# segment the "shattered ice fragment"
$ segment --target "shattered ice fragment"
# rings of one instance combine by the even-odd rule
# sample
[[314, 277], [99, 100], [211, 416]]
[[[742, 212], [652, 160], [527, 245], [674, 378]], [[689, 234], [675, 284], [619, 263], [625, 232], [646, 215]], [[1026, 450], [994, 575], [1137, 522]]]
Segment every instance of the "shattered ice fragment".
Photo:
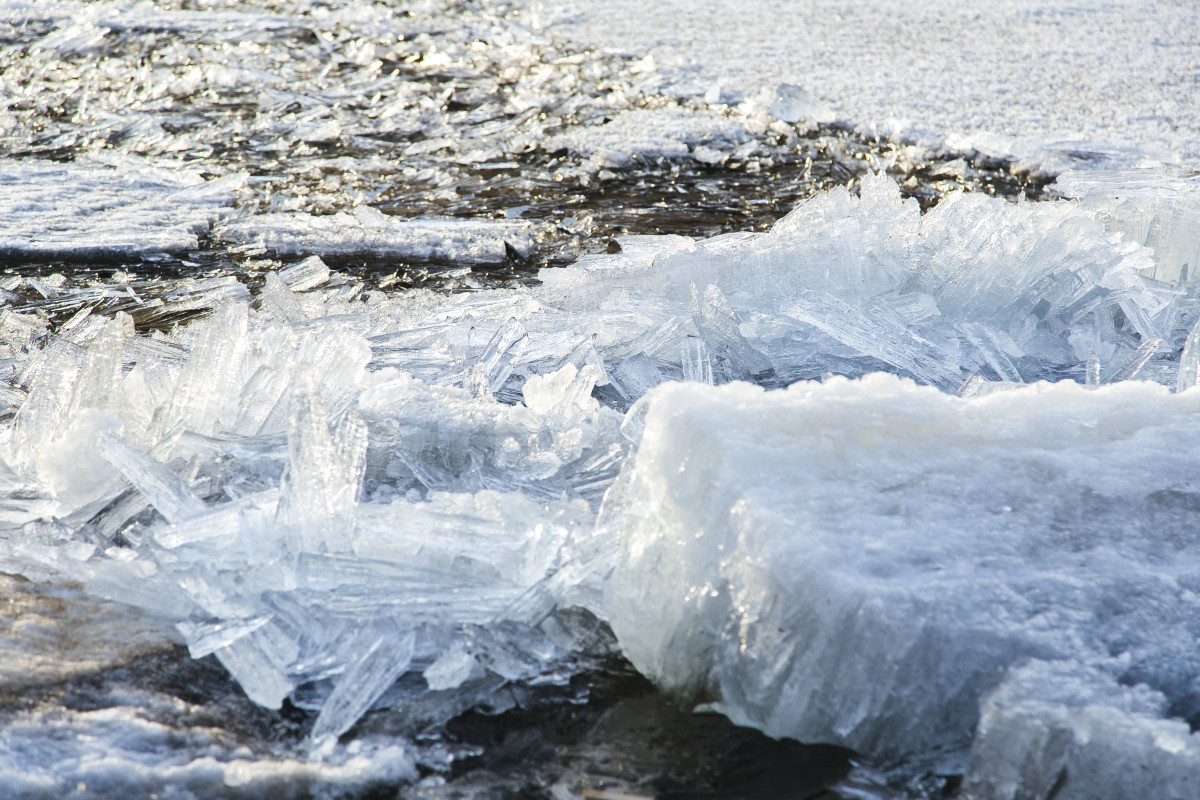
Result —
[[461, 640], [456, 640], [453, 645], [445, 650], [437, 659], [424, 670], [423, 675], [429, 688], [434, 691], [440, 691], [457, 687], [469, 678], [478, 664]]
[[311, 256], [295, 264], [278, 271], [278, 275], [291, 290], [298, 292], [310, 290], [327, 282], [330, 277], [330, 269], [319, 256]]
[[1108, 383], [1134, 379], [1162, 344], [1163, 339], [1155, 338], [1145, 342], [1129, 355], [1119, 368], [1104, 381]]
[[1176, 388], [1176, 392], [1181, 392], [1194, 386], [1200, 381], [1200, 320], [1193, 327], [1189, 333], [1179, 360], [1179, 369]]
[[205, 511], [205, 504], [179, 476], [152, 458], [133, 447], [123, 439], [112, 434], [103, 434], [97, 442], [101, 455], [121, 471], [124, 475], [169, 522], [178, 522]]
[[487, 343], [479, 357], [477, 363], [481, 370], [481, 375], [485, 378], [487, 387], [493, 393], [500, 390], [510, 375], [516, 362], [526, 350], [529, 339], [526, 328], [514, 319], [510, 319], [500, 327]]
[[470, 264], [507, 262], [510, 248], [526, 258], [535, 248], [535, 224], [521, 220], [429, 218], [425, 219], [402, 219], [377, 213], [373, 215], [341, 213], [329, 216], [318, 216], [299, 213], [275, 213], [244, 217], [223, 223], [215, 228], [214, 234], [221, 241], [285, 255], [350, 256], [368, 256]]
[[768, 112], [778, 120], [789, 123], [804, 121], [817, 124], [827, 124], [835, 121], [835, 114], [825, 103], [814, 97], [802, 88], [791, 84], [782, 84], [777, 87]]
[[352, 726], [407, 668], [412, 659], [416, 637], [414, 632], [402, 632], [391, 626], [382, 626], [382, 630], [368, 647], [356, 657], [350, 668], [338, 678], [335, 688], [321, 709], [310, 734], [311, 741], [319, 744], [327, 738], [339, 736]]
[[633, 403], [654, 387], [662, 383], [664, 379], [660, 370], [644, 352], [640, 352], [617, 365], [612, 374], [613, 384], [628, 403]]
[[176, 628], [184, 635], [192, 658], [201, 658], [212, 653], [253, 632], [271, 620], [271, 616], [267, 615], [248, 619], [224, 622], [215, 622], [199, 623], [186, 620], [176, 624]]

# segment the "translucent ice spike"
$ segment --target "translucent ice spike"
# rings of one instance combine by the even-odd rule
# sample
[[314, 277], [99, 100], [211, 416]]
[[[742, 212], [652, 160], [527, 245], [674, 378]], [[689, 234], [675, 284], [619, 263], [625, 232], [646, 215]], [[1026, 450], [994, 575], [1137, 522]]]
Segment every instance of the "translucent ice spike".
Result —
[[269, 272], [266, 277], [264, 286], [260, 296], [263, 308], [268, 309], [281, 321], [291, 323], [301, 321], [305, 316], [293, 292], [276, 272]]
[[202, 658], [253, 632], [271, 620], [272, 616], [268, 614], [244, 619], [219, 621], [197, 622], [186, 620], [179, 622], [175, 626], [185, 638], [190, 653], [193, 658]]
[[632, 403], [644, 395], [652, 388], [663, 382], [663, 376], [657, 367], [643, 351], [621, 362], [613, 371], [612, 375], [613, 385], [624, 398], [628, 402]]
[[389, 624], [380, 632], [374, 642], [339, 679], [335, 688], [323, 706], [311, 733], [311, 741], [321, 744], [346, 732], [396, 680], [407, 668], [411, 662], [416, 638], [413, 631], [402, 633]]
[[725, 355], [735, 362], [739, 372], [754, 375], [767, 371], [771, 366], [770, 360], [752, 346], [740, 332], [737, 317], [724, 293], [716, 285], [708, 285], [701, 294], [693, 284], [692, 289], [691, 315], [693, 323], [715, 353]]
[[687, 337], [682, 345], [681, 361], [685, 380], [701, 382], [711, 385], [714, 383], [711, 362], [705, 340], [694, 337]]
[[320, 257], [312, 256], [284, 269], [278, 271], [278, 276], [292, 291], [299, 292], [314, 288], [323, 284], [330, 279], [330, 270]]
[[169, 469], [151, 457], [133, 447], [121, 437], [106, 432], [99, 437], [98, 446], [101, 456], [120, 470], [123, 474], [169, 522], [176, 523], [205, 511], [205, 504], [192, 491], [185, 481]]
[[212, 318], [202, 323], [190, 355], [175, 384], [169, 409], [156, 420], [159, 430], [152, 432], [151, 438], [181, 423], [188, 429], [205, 434], [212, 433], [225, 407], [240, 396], [240, 371], [247, 347], [248, 313], [244, 303], [229, 303], [215, 311]]
[[276, 709], [280, 708], [284, 699], [293, 689], [292, 683], [280, 668], [266, 655], [258, 640], [260, 630], [241, 637], [213, 652], [236, 680], [249, 698], [254, 702], [267, 708]]
[[971, 344], [1003, 381], [1019, 383], [1023, 382], [1022, 378], [998, 340], [996, 334], [985, 325], [978, 323], [965, 323], [960, 326], [960, 330]]
[[511, 317], [491, 338], [479, 357], [478, 362], [487, 378], [489, 388], [494, 393], [502, 387], [510, 375], [516, 361], [526, 350], [529, 338], [524, 326]]
[[859, 353], [879, 359], [923, 382], [946, 388], [956, 387], [961, 383], [960, 372], [955, 359], [941, 347], [908, 327], [885, 307], [861, 308], [829, 293], [804, 290], [790, 308], [784, 308], [784, 312]]
[[1086, 364], [1085, 381], [1085, 385], [1089, 387], [1095, 387], [1100, 385], [1101, 364], [1098, 357], [1095, 353], [1091, 353], [1088, 358]]
[[983, 378], [977, 374], [970, 374], [963, 382], [956, 391], [957, 397], [971, 397], [977, 395], [984, 382]]
[[1200, 377], [1200, 321], [1198, 321], [1187, 337], [1181, 356], [1176, 388], [1176, 392], [1182, 392], [1196, 385]]
[[1131, 380], [1136, 377], [1142, 368], [1158, 349], [1163, 340], [1159, 338], [1154, 338], [1145, 342], [1129, 355], [1121, 367], [1104, 381], [1104, 383], [1113, 383], [1125, 380]]
[[333, 433], [329, 428], [325, 409], [317, 392], [310, 372], [299, 378], [291, 400], [291, 416], [288, 440], [289, 452], [288, 470], [282, 482], [279, 515], [280, 521], [300, 531], [302, 548], [317, 552], [340, 552], [348, 549], [355, 502], [364, 466], [367, 440], [366, 427], [355, 411], [348, 411]]

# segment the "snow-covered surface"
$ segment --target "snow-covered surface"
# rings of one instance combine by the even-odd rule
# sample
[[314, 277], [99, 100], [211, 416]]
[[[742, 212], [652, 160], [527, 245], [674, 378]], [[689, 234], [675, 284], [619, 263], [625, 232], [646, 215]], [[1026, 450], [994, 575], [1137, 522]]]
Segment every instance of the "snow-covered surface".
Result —
[[766, 107], [780, 84], [795, 85], [849, 123], [935, 145], [945, 141], [954, 148], [1037, 159], [1055, 169], [1071, 164], [1073, 151], [1086, 160], [1182, 159], [1193, 165], [1200, 161], [1200, 50], [1200, 10], [1192, 3], [1144, 3], [1133, 0], [1083, 4], [1070, 0], [1010, 0], [988, 3], [827, 0], [799, 3], [771, 0], [731, 3], [699, 3], [677, 0], [647, 4], [630, 0], [539, 0], [526, 15], [535, 27], [593, 46], [654, 58], [665, 83], [724, 102], [757, 98]]

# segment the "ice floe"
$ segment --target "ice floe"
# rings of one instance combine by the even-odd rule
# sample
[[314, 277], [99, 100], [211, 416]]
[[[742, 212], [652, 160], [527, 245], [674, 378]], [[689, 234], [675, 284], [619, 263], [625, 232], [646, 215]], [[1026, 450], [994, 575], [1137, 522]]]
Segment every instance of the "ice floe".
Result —
[[460, 219], [453, 218], [404, 220], [391, 218], [369, 206], [359, 206], [350, 213], [320, 216], [297, 213], [260, 214], [224, 223], [214, 233], [218, 240], [242, 246], [242, 250], [294, 255], [343, 256], [362, 256], [462, 264], [498, 264], [513, 258], [527, 259], [534, 249], [534, 224], [519, 220]]
[[[687, 383], [658, 388], [645, 398], [640, 442], [607, 503], [600, 522], [622, 541], [607, 606], [615, 632], [633, 663], [682, 697], [712, 704], [735, 720], [780, 736], [838, 744], [891, 759], [942, 751], [965, 753], [980, 716], [979, 701], [1011, 671], [1030, 701], [1072, 702], [1148, 714], [1188, 742], [1185, 724], [1161, 722], [1165, 714], [1194, 719], [1198, 697], [1193, 648], [1200, 562], [1194, 558], [1195, 452], [1200, 439], [1200, 397], [1144, 382], [1127, 382], [1094, 391], [1069, 381], [963, 399], [878, 373], [860, 380], [799, 383], [779, 393], [739, 384], [712, 390]], [[1008, 688], [991, 697], [975, 764], [987, 774], [1022, 769], [1026, 762], [1003, 750], [1021, 741], [1007, 726], [1034, 725], [1003, 699]], [[1156, 701], [1127, 708], [1118, 682]], [[1089, 797], [1090, 777], [1071, 768], [1066, 783]], [[1039, 683], [1029, 662], [1047, 662], [1058, 683]], [[1142, 757], [1135, 749], [1124, 756], [1127, 767]]]
[[0, 254], [7, 258], [44, 259], [90, 259], [150, 257], [193, 250], [198, 248], [198, 236], [207, 234], [212, 223], [231, 212], [236, 190], [246, 182], [246, 173], [236, 173], [217, 180], [205, 181], [195, 170], [173, 170], [141, 164], [64, 164], [31, 160], [18, 161], [0, 160]]

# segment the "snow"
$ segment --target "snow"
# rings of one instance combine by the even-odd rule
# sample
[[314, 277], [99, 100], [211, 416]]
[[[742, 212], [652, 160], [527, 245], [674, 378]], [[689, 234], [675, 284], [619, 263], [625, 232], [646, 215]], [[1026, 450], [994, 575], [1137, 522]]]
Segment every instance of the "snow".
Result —
[[[752, 102], [765, 111], [773, 106], [779, 85], [792, 85], [848, 123], [929, 146], [1023, 158], [1056, 174], [1074, 163], [1200, 160], [1200, 114], [1195, 99], [1200, 43], [1191, 32], [1200, 29], [1200, 12], [1191, 4], [1144, 4], [1129, 0], [1088, 5], [1065, 0], [1008, 0], [983, 6], [943, 0], [918, 5], [898, 0], [792, 2], [762, 0], [732, 5], [662, 1], [648, 7], [633, 0], [539, 0], [526, 15], [532, 26], [587, 46], [652, 57], [665, 89], [711, 97], [716, 105]], [[823, 121], [816, 105], [809, 119]]]

